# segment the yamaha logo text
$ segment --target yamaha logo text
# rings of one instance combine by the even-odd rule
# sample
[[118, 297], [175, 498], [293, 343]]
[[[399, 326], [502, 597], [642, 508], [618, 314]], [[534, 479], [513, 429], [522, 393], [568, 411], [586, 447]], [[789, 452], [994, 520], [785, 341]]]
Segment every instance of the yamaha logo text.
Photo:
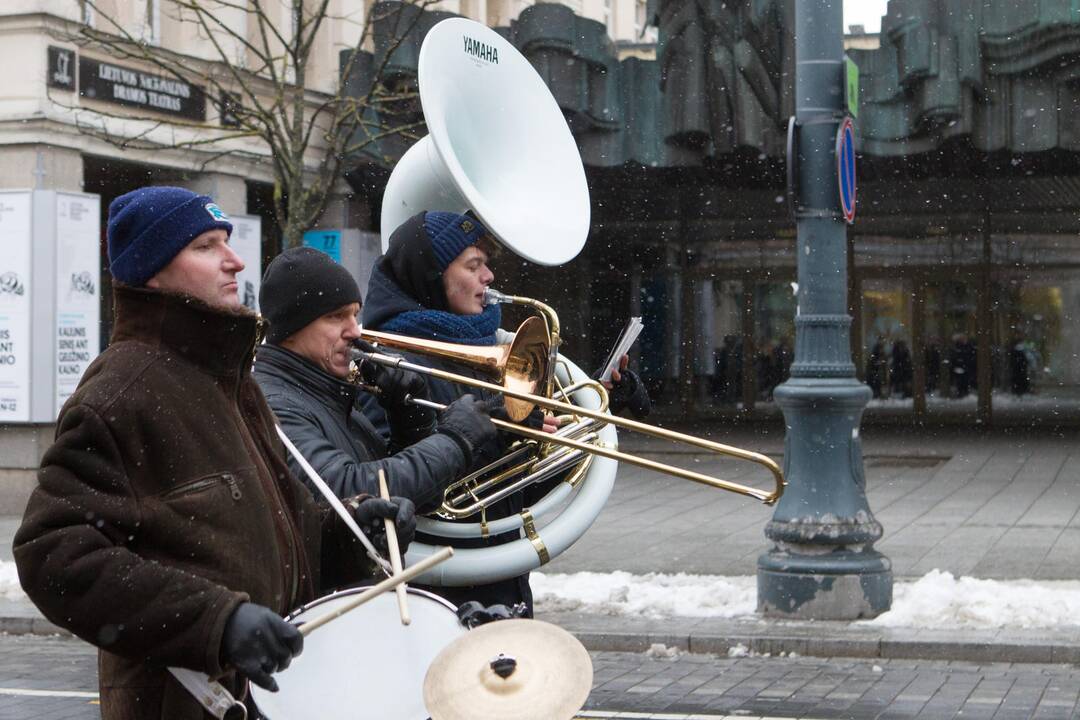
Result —
[[496, 48], [466, 36], [463, 36], [465, 53], [481, 60], [498, 65], [498, 53]]

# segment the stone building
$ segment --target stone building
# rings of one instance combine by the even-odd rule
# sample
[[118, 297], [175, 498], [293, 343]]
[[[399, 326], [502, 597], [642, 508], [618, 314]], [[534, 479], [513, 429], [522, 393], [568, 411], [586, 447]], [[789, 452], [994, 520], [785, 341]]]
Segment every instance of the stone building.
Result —
[[[7, 0], [0, 4], [0, 66], [4, 75], [0, 88], [0, 512], [18, 512], [34, 481], [34, 471], [52, 436], [56, 409], [108, 338], [111, 295], [104, 250], [104, 219], [110, 201], [122, 193], [146, 184], [175, 184], [213, 195], [239, 226], [234, 238], [247, 261], [245, 298], [254, 303], [262, 264], [281, 249], [280, 230], [273, 219], [272, 157], [259, 141], [239, 136], [207, 147], [199, 144], [229, 129], [228, 103], [199, 84], [206, 73], [226, 73], [209, 35], [193, 23], [181, 21], [171, 0]], [[314, 43], [306, 93], [312, 108], [338, 88], [340, 54], [356, 47], [373, 0], [330, 0], [329, 14]], [[572, 11], [589, 16], [632, 49], [646, 41], [644, 0], [571, 0]], [[356, 234], [372, 229], [371, 198], [355, 196], [349, 184], [339, 182], [317, 228]], [[115, 35], [120, 32], [192, 69], [188, 79], [172, 77], [135, 54], [125, 57], [85, 42], [84, 29]], [[430, 6], [432, 12], [461, 14], [486, 23], [509, 23], [533, 3], [520, 0], [447, 0]], [[217, 16], [242, 38], [257, 32], [250, 16], [238, 8], [222, 7]], [[255, 63], [237, 38], [215, 33], [238, 68], [248, 69]], [[276, 28], [291, 33], [287, 2], [262, 4]], [[321, 146], [317, 136], [304, 163], [315, 174]]]
[[[866, 417], [872, 421], [1062, 425], [1080, 419], [1080, 106], [1080, 12], [1072, 2], [891, 0], [879, 35], [849, 37], [849, 56], [860, 69], [857, 125], [860, 148], [857, 219], [848, 232], [853, 351], [860, 374], [876, 391]], [[639, 366], [663, 409], [680, 418], [780, 417], [771, 400], [772, 389], [785, 379], [793, 355], [796, 269], [794, 227], [787, 203], [785, 168], [786, 125], [792, 113], [793, 1], [651, 0], [648, 15], [659, 31], [655, 60], [622, 54], [604, 37], [605, 27], [559, 6], [537, 5], [524, 11], [505, 32], [544, 76], [570, 123], [586, 165], [593, 208], [593, 229], [582, 256], [562, 269], [551, 270], [506, 263], [499, 284], [555, 302], [563, 316], [567, 351], [585, 366], [598, 362], [626, 315], [641, 314], [647, 326], [637, 348]], [[358, 158], [349, 178], [357, 192], [378, 199], [381, 174], [366, 158]]]
[[[529, 58], [548, 84], [569, 121], [587, 169], [594, 224], [584, 253], [562, 269], [538, 269], [504, 256], [498, 268], [500, 287], [553, 302], [563, 317], [567, 353], [585, 367], [598, 362], [627, 315], [643, 315], [646, 325], [634, 357], [663, 413], [682, 418], [780, 417], [771, 400], [771, 389], [785, 378], [793, 349], [795, 243], [785, 184], [786, 124], [792, 113], [793, 0], [445, 0], [430, 7], [393, 59], [397, 82], [414, 82], [416, 52], [425, 29], [446, 14], [462, 14], [499, 29]], [[853, 350], [859, 372], [877, 392], [868, 420], [1059, 425], [1080, 419], [1080, 128], [1076, 120], [1080, 83], [1080, 12], [1072, 0], [891, 0], [877, 38], [852, 37], [848, 54], [861, 70], [857, 125], [861, 152], [858, 216], [848, 235]], [[214, 194], [227, 212], [244, 218], [263, 261], [281, 248], [271, 212], [272, 176], [266, 149], [245, 138], [232, 139], [228, 158], [196, 145], [170, 148], [171, 131], [195, 141], [228, 123], [221, 98], [205, 97], [193, 86], [155, 84], [145, 95], [123, 88], [125, 73], [153, 74], [136, 60], [95, 54], [72, 40], [86, 24], [101, 29], [109, 13], [133, 36], [202, 68], [214, 68], [208, 37], [173, 20], [169, 0], [99, 0], [100, 14], [78, 0], [13, 0], [0, 5], [0, 54], [6, 74], [0, 97], [0, 261], [10, 261], [8, 210], [16, 214], [21, 190], [58, 191], [68, 200], [95, 197], [96, 221], [79, 226], [101, 246], [104, 209], [116, 195], [148, 182], [180, 184]], [[12, 341], [0, 332], [0, 414], [18, 383], [41, 411], [30, 422], [0, 417], [0, 509], [18, 510], [53, 430], [47, 414], [77, 378], [78, 361], [62, 379], [51, 365], [107, 340], [107, 322], [98, 334], [62, 327], [54, 316], [45, 337], [18, 349], [33, 367], [21, 376], [9, 372]], [[317, 229], [376, 233], [383, 185], [405, 142], [391, 138], [354, 157]], [[336, 86], [342, 52], [356, 46], [369, 0], [331, 0], [331, 15], [317, 40], [309, 90], [313, 103]], [[90, 288], [102, 299], [99, 318], [108, 319], [108, 277], [99, 251], [96, 271], [71, 273], [69, 293]], [[150, 139], [147, 148], [108, 142], [81, 124], [104, 110], [119, 138]], [[0, 317], [31, 291], [0, 265]], [[376, 32], [365, 57], [374, 58], [389, 34]], [[183, 120], [178, 132], [156, 121]], [[49, 228], [60, 227], [58, 204]]]

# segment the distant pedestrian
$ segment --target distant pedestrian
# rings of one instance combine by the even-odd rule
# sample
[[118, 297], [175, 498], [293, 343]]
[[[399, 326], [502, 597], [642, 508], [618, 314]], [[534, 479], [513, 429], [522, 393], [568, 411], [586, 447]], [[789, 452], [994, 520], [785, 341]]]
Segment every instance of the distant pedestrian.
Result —
[[885, 351], [885, 346], [883, 338], [879, 337], [872, 348], [867, 363], [865, 376], [867, 384], [872, 391], [874, 399], [882, 397], [882, 389], [885, 382], [887, 363]]
[[953, 339], [953, 345], [950, 351], [949, 362], [952, 375], [952, 385], [955, 389], [955, 397], [960, 398], [965, 398], [976, 384], [977, 362], [977, 353], [975, 347], [964, 333], [957, 333]]
[[897, 339], [893, 344], [891, 355], [891, 370], [890, 383], [892, 395], [902, 398], [908, 398], [912, 396], [913, 373], [913, 366], [910, 352], [905, 341]]
[[1016, 335], [1010, 344], [1009, 357], [1011, 390], [1017, 397], [1031, 392], [1030, 366], [1028, 354], [1022, 337]]
[[926, 371], [926, 390], [927, 395], [936, 394], [940, 382], [942, 358], [940, 344], [936, 338], [928, 343], [924, 354]]

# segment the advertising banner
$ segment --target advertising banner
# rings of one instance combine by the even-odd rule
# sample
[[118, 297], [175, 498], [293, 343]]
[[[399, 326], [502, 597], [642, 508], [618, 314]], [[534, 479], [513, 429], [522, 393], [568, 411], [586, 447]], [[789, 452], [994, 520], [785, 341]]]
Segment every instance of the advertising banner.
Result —
[[0, 192], [0, 422], [26, 422], [30, 420], [31, 332], [31, 229], [31, 192]]
[[56, 197], [56, 352], [54, 409], [56, 414], [74, 390], [87, 366], [98, 354], [100, 342], [100, 198], [92, 195], [57, 192]]
[[245, 269], [237, 275], [239, 298], [244, 305], [258, 313], [258, 301], [262, 272], [261, 260], [262, 252], [261, 218], [257, 216], [243, 215], [231, 215], [230, 219], [234, 227], [229, 243], [245, 263]]

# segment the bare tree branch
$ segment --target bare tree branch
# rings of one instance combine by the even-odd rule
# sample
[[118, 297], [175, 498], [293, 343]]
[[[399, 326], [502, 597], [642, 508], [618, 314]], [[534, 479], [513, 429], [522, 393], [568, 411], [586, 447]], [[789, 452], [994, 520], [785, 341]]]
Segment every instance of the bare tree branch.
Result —
[[[80, 25], [72, 40], [85, 48], [95, 49], [120, 60], [131, 60], [175, 80], [200, 86], [235, 119], [235, 127], [215, 127], [206, 123], [148, 113], [113, 112], [95, 103], [66, 104], [54, 99], [58, 106], [73, 111], [79, 131], [125, 149], [148, 151], [167, 149], [198, 150], [202, 170], [227, 156], [240, 156], [269, 163], [274, 180], [273, 212], [289, 246], [301, 243], [302, 235], [325, 210], [350, 155], [392, 136], [414, 138], [423, 127], [414, 110], [401, 112], [402, 103], [414, 109], [417, 96], [414, 87], [388, 88], [382, 81], [392, 55], [415, 28], [422, 12], [438, 0], [415, 0], [391, 5], [371, 6], [357, 26], [360, 38], [344, 58], [335, 90], [326, 94], [306, 88], [319, 36], [329, 20], [352, 21], [329, 13], [330, 0], [288, 0], [284, 7], [285, 23], [277, 22], [267, 0], [168, 0], [172, 20], [195, 28], [213, 51], [213, 61], [198, 59], [144, 42], [139, 28], [127, 27], [101, 7], [103, 0], [85, 0], [100, 20], [98, 29]], [[373, 40], [375, 22], [396, 28], [386, 43], [382, 43], [364, 88], [346, 87], [361, 69], [365, 46]], [[256, 154], [248, 147], [236, 147], [236, 140], [258, 140], [265, 154]], [[124, 121], [122, 133], [110, 123]], [[242, 14], [245, 24], [235, 22]]]

